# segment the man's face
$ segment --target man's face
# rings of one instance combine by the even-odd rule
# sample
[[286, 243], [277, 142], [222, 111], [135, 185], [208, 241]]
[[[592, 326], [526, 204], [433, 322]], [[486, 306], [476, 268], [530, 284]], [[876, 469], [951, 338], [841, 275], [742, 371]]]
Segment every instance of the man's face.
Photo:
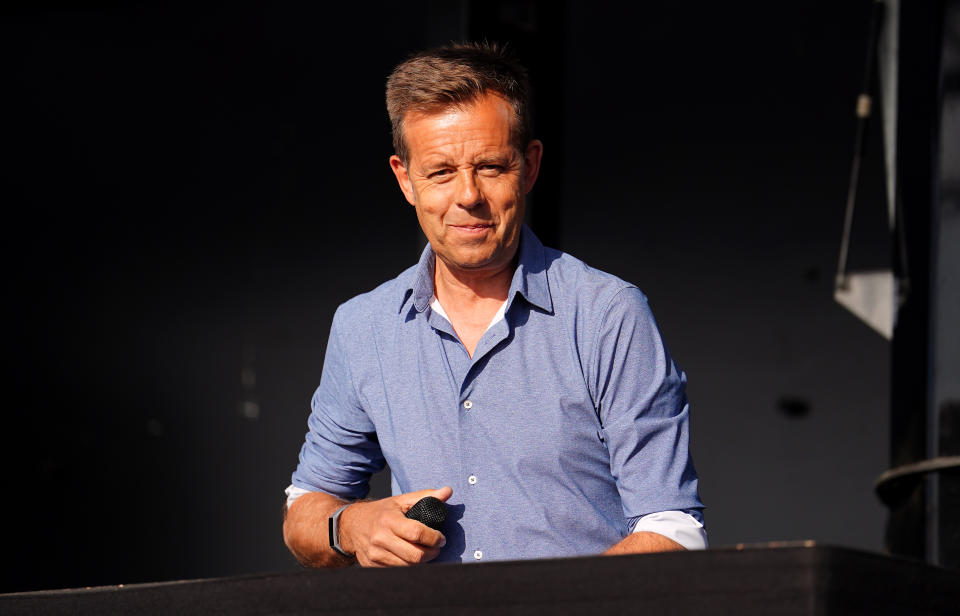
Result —
[[511, 265], [518, 246], [524, 211], [524, 197], [536, 181], [543, 145], [534, 140], [521, 153], [511, 144], [512, 106], [498, 95], [488, 94], [466, 107], [452, 107], [432, 113], [408, 113], [405, 117], [405, 139], [410, 159], [406, 166], [396, 155], [390, 158], [391, 165], [403, 193], [416, 210], [420, 225], [442, 264], [450, 270], [464, 272], [497, 272]]

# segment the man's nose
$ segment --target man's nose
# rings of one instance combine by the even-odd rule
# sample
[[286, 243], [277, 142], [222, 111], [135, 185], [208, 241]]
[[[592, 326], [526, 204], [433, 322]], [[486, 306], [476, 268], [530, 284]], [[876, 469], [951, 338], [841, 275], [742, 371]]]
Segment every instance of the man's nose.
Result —
[[476, 177], [473, 169], [463, 169], [458, 175], [458, 181], [456, 201], [458, 206], [468, 209], [472, 208], [478, 205], [482, 202], [482, 196], [476, 181]]

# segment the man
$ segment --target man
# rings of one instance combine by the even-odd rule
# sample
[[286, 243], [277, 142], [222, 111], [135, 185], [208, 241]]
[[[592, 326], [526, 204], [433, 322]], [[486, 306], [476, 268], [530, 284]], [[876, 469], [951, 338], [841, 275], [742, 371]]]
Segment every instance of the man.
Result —
[[[396, 153], [389, 162], [405, 198], [412, 204], [429, 243], [418, 263], [393, 280], [340, 306], [334, 318], [319, 388], [313, 398], [308, 432], [288, 494], [284, 541], [300, 562], [308, 566], [401, 565], [431, 561], [476, 561], [608, 553], [645, 552], [705, 547], [697, 479], [688, 451], [688, 412], [684, 376], [666, 351], [642, 293], [633, 286], [541, 244], [523, 222], [524, 200], [537, 178], [544, 146], [530, 137], [526, 73], [493, 45], [460, 45], [423, 52], [398, 66], [388, 80], [387, 97]], [[403, 515], [424, 495], [446, 501], [450, 513], [441, 533]], [[392, 472], [393, 497], [365, 502], [369, 476], [388, 463]]]

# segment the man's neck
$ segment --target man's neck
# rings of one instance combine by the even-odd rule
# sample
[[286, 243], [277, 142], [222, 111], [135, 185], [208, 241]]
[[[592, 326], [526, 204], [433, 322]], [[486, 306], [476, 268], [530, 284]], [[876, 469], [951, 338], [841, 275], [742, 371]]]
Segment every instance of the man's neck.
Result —
[[461, 310], [480, 305], [501, 304], [507, 297], [516, 265], [515, 259], [499, 270], [460, 270], [451, 268], [440, 259], [436, 258], [434, 272], [434, 285], [436, 297], [446, 309]]

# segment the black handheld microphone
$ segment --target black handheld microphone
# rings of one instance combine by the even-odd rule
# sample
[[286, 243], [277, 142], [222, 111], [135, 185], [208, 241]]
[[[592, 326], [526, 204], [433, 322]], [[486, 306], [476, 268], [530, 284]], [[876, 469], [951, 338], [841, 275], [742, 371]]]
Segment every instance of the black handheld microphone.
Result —
[[405, 515], [408, 518], [418, 521], [431, 528], [438, 531], [442, 531], [447, 513], [446, 506], [444, 502], [434, 497], [429, 496], [421, 499], [415, 503]]

